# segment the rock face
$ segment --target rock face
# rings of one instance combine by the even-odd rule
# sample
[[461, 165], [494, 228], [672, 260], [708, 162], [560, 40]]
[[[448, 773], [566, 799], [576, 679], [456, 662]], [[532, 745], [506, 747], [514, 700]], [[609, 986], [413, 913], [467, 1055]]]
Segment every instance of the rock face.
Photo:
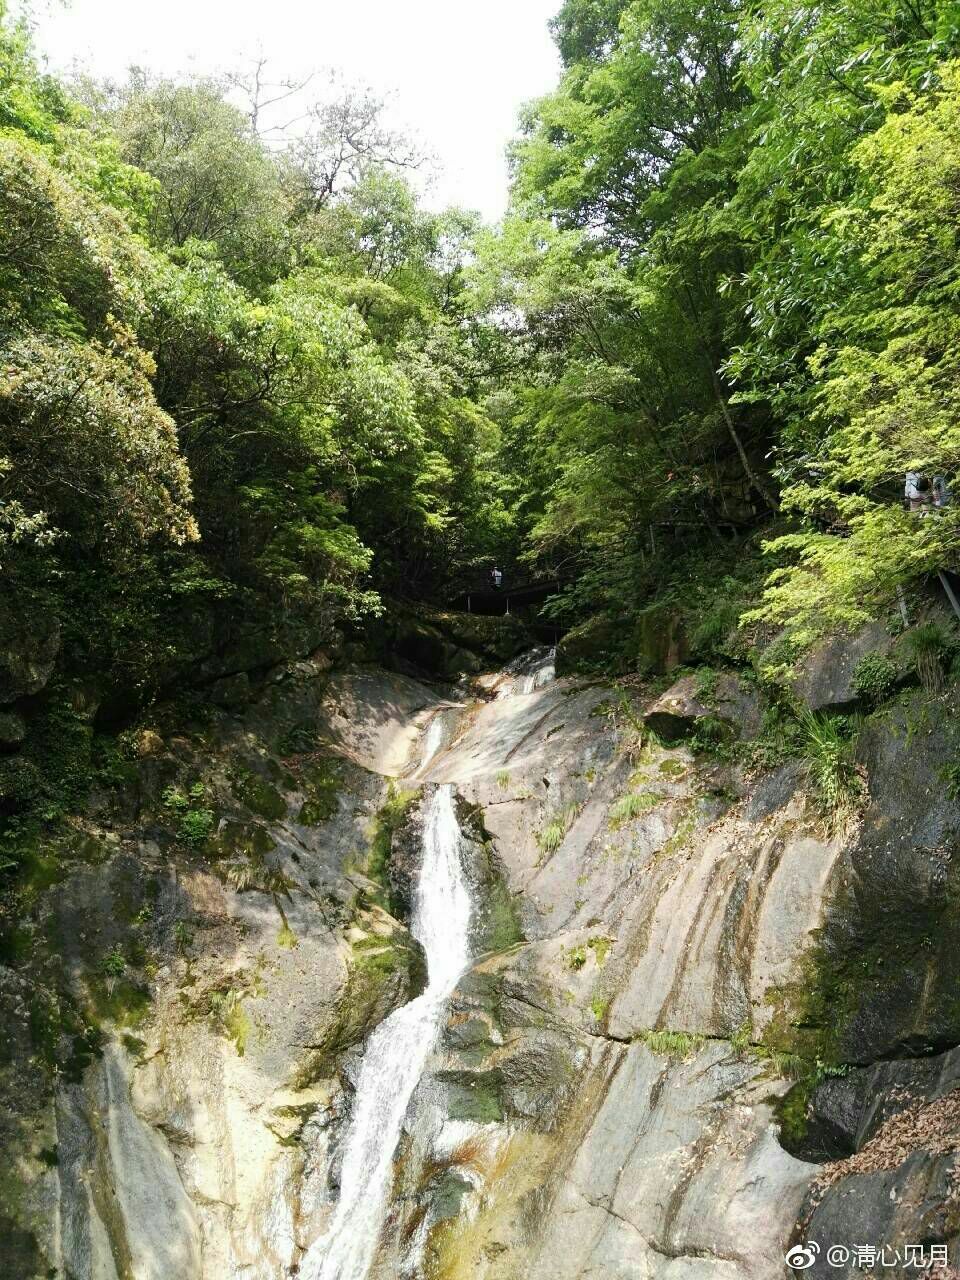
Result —
[[[282, 1280], [331, 1221], [362, 1046], [373, 1028], [423, 986], [422, 957], [405, 924], [419, 867], [421, 796], [438, 782], [455, 785], [462, 865], [472, 893], [471, 967], [460, 982], [407, 1114], [373, 1280], [535, 1280], [770, 1280], [790, 1274], [783, 1257], [794, 1242], [945, 1245], [956, 1261], [960, 1232], [953, 1166], [960, 1138], [957, 988], [960, 927], [953, 862], [960, 807], [937, 780], [957, 755], [952, 694], [895, 706], [870, 720], [857, 748], [869, 789], [857, 814], [834, 830], [813, 801], [802, 760], [759, 761], [749, 745], [761, 728], [758, 694], [738, 676], [684, 677], [662, 698], [570, 678], [539, 684], [515, 668], [475, 700], [404, 674], [306, 661], [275, 674], [254, 701], [223, 696], [201, 738], [143, 727], [136, 738], [136, 781], [91, 812], [89, 830], [38, 901], [46, 969], [0, 968], [0, 999], [14, 1033], [0, 1065], [0, 1088], [21, 1105], [17, 1126], [0, 1110], [4, 1145], [17, 1152], [12, 1201], [0, 1218], [20, 1280], [52, 1273], [75, 1280]], [[58, 985], [57, 1017], [83, 1010], [53, 1097], [31, 1052], [41, 984]], [[54, 1028], [49, 1052], [64, 1057]]]
[[893, 646], [893, 637], [880, 623], [869, 625], [853, 635], [838, 635], [821, 642], [804, 660], [800, 677], [795, 686], [795, 693], [814, 711], [826, 708], [844, 708], [855, 702], [857, 695], [854, 686], [854, 676], [858, 662], [868, 655], [875, 653], [888, 654]]
[[52, 618], [45, 624], [33, 618], [29, 627], [25, 625], [16, 609], [0, 607], [0, 704], [9, 704], [22, 697], [36, 693], [44, 687], [52, 674], [60, 648], [60, 633], [58, 624]]

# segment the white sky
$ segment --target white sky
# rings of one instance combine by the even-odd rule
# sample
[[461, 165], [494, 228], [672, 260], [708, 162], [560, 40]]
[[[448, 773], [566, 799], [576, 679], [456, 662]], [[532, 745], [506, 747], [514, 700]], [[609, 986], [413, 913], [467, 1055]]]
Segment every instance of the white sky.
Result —
[[131, 63], [165, 74], [210, 74], [241, 65], [259, 51], [268, 57], [270, 78], [299, 77], [312, 70], [340, 72], [347, 83], [369, 86], [391, 99], [389, 120], [409, 132], [437, 160], [426, 201], [435, 209], [451, 203], [478, 210], [490, 221], [503, 214], [507, 196], [506, 145], [514, 133], [520, 104], [553, 88], [559, 74], [559, 62], [546, 25], [562, 0], [321, 0], [91, 0], [72, 0], [66, 8], [56, 0], [33, 0], [36, 46], [54, 71], [69, 70], [75, 61], [96, 75], [120, 78]]

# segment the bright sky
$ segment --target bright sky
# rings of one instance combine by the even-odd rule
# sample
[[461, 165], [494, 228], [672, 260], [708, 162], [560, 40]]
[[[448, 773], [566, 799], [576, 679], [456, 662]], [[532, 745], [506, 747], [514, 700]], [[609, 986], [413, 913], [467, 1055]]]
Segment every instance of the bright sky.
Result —
[[335, 68], [348, 83], [368, 86], [391, 99], [390, 122], [405, 128], [438, 163], [426, 199], [433, 208], [451, 204], [477, 209], [491, 221], [503, 213], [508, 190], [504, 148], [514, 133], [520, 104], [551, 89], [559, 74], [558, 59], [546, 25], [562, 0], [320, 0], [107, 0], [33, 0], [37, 47], [54, 71], [69, 70], [75, 61], [96, 75], [120, 78], [131, 63], [165, 74], [209, 74], [240, 66], [261, 51], [269, 59], [268, 76], [278, 80]]

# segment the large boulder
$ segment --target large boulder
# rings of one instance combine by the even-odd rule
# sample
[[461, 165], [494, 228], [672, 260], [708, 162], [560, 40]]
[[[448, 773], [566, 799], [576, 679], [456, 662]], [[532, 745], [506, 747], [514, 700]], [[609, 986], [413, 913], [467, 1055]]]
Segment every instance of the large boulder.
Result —
[[793, 690], [811, 710], [833, 709], [841, 710], [852, 706], [858, 699], [854, 678], [858, 663], [869, 654], [878, 653], [887, 655], [893, 647], [894, 639], [881, 623], [872, 623], [853, 635], [833, 635], [819, 643], [804, 657]]
[[594, 615], [564, 634], [557, 645], [556, 668], [558, 674], [594, 669], [616, 663], [617, 658], [622, 656], [629, 639], [629, 632], [620, 621], [605, 613]]
[[955, 1262], [960, 1238], [960, 1210], [954, 1190], [960, 1134], [960, 1049], [931, 1059], [884, 1062], [837, 1079], [825, 1081], [815, 1090], [809, 1107], [810, 1137], [823, 1132], [824, 1123], [835, 1125], [843, 1150], [815, 1153], [832, 1159], [813, 1184], [801, 1215], [804, 1238], [847, 1248], [851, 1257], [829, 1261], [822, 1252], [810, 1274], [816, 1276], [860, 1276], [853, 1250], [865, 1242], [886, 1248], [889, 1267], [896, 1251], [903, 1258], [907, 1245], [946, 1246]]
[[656, 604], [640, 611], [637, 615], [634, 637], [635, 648], [641, 667], [655, 674], [666, 674], [681, 666], [689, 657], [689, 644], [682, 614], [679, 609], [667, 604]]
[[0, 704], [9, 704], [20, 698], [37, 693], [45, 687], [53, 672], [61, 644], [59, 622], [52, 616], [18, 615], [13, 610], [1, 609], [0, 614]]
[[669, 744], [677, 743], [692, 736], [696, 730], [698, 722], [710, 717], [712, 712], [701, 694], [697, 677], [692, 674], [683, 677], [655, 701], [643, 716], [646, 726], [662, 741]]
[[761, 716], [757, 691], [732, 672], [714, 673], [701, 672], [685, 675], [655, 701], [644, 715], [645, 724], [665, 743], [674, 744], [692, 737], [697, 731], [699, 725], [709, 723], [715, 737], [755, 737], [760, 728]]

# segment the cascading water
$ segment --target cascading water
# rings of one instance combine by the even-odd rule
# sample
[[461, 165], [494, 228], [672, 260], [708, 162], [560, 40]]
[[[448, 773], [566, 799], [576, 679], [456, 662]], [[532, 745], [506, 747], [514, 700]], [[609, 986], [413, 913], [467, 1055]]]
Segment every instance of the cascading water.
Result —
[[440, 786], [430, 800], [425, 814], [423, 858], [412, 917], [412, 933], [424, 948], [428, 969], [428, 986], [421, 996], [392, 1013], [368, 1039], [361, 1068], [342, 1166], [340, 1196], [329, 1231], [312, 1245], [300, 1266], [300, 1280], [365, 1280], [372, 1263], [387, 1210], [392, 1178], [392, 1163], [407, 1108], [438, 1034], [444, 1003], [468, 966], [471, 902], [460, 862], [460, 835], [450, 786]]
[[518, 694], [529, 694], [553, 680], [556, 673], [556, 647], [547, 649], [541, 648], [528, 652], [506, 666], [502, 671], [496, 697], [500, 699], [514, 696]]
[[539, 660], [533, 668], [522, 680], [520, 692], [525, 694], [530, 693], [555, 679], [556, 669], [555, 663], [556, 657], [556, 647], [550, 649], [543, 658]]

